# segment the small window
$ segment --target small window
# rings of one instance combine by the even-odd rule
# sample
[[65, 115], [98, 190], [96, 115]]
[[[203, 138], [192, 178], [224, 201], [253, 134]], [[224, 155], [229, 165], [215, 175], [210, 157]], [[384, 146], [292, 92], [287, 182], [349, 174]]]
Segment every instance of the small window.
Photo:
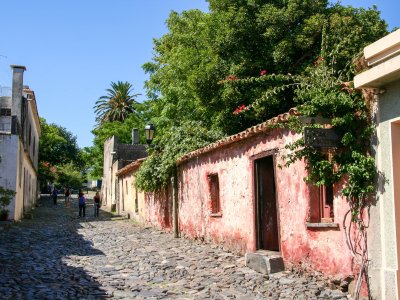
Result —
[[9, 108], [1, 108], [0, 111], [0, 115], [3, 116], [11, 116], [11, 109]]
[[211, 211], [211, 215], [216, 214], [221, 214], [220, 197], [218, 174], [209, 174], [208, 177], [209, 188], [210, 198]]
[[314, 223], [334, 223], [334, 211], [333, 202], [334, 196], [333, 189], [333, 185], [322, 185], [318, 187], [314, 186], [310, 187], [310, 215], [309, 222]]
[[334, 217], [333, 214], [333, 186], [331, 185], [325, 186], [327, 185], [323, 185], [319, 187], [319, 191], [320, 195], [319, 197], [320, 201], [320, 212], [321, 222], [325, 223], [329, 222], [333, 222]]

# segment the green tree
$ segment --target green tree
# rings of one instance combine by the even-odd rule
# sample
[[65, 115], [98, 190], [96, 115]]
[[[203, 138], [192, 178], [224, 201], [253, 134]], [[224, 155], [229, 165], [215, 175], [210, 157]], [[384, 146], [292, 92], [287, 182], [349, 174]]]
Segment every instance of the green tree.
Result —
[[48, 182], [57, 182], [59, 178], [59, 168], [64, 165], [69, 164], [73, 164], [77, 171], [84, 171], [85, 167], [85, 163], [82, 158], [81, 151], [77, 144], [76, 137], [64, 127], [54, 124], [48, 124], [44, 118], [40, 118], [40, 124], [42, 132], [39, 142], [39, 180], [42, 188], [46, 187]]
[[80, 150], [77, 144], [76, 136], [65, 128], [61, 126], [54, 124], [48, 124], [44, 118], [40, 118], [40, 124], [42, 132], [39, 142], [39, 161], [44, 161], [48, 162], [53, 165], [57, 165], [64, 164], [71, 162], [76, 164], [81, 167], [83, 166], [80, 156]]
[[76, 188], [81, 188], [84, 180], [86, 178], [84, 173], [78, 170], [77, 170], [76, 166], [72, 163], [68, 163], [58, 167], [58, 173], [57, 184], [64, 186], [66, 186]]
[[111, 81], [111, 88], [106, 89], [107, 95], [100, 97], [96, 102], [94, 108], [96, 116], [96, 121], [101, 125], [107, 122], [119, 121], [123, 121], [131, 114], [135, 113], [137, 104], [135, 98], [138, 94], [131, 95], [133, 89], [132, 85], [128, 82], [123, 82], [119, 81], [116, 83]]
[[[265, 93], [275, 86], [279, 86], [288, 79], [280, 74], [301, 75], [320, 54], [323, 31], [325, 36], [324, 52], [333, 54], [328, 59], [333, 62], [329, 65], [335, 70], [342, 70], [343, 80], [351, 78], [354, 73], [351, 67], [351, 62], [365, 46], [386, 34], [386, 24], [380, 17], [376, 7], [365, 10], [338, 5], [329, 6], [326, 0], [277, 0], [271, 1], [251, 0], [210, 0], [210, 12], [206, 13], [196, 10], [185, 11], [180, 14], [172, 11], [167, 22], [169, 32], [154, 42], [154, 61], [144, 64], [144, 70], [151, 75], [146, 83], [151, 109], [154, 116], [152, 122], [157, 126], [157, 134], [169, 136], [172, 132], [189, 121], [196, 121], [204, 128], [209, 129], [212, 137], [217, 132], [227, 135], [236, 133], [296, 106], [293, 89], [278, 90], [276, 94], [264, 97]], [[164, 149], [177, 149], [184, 139], [172, 136], [168, 141], [155, 140], [160, 152]], [[148, 167], [147, 180], [159, 176], [164, 179], [171, 175], [170, 168], [163, 168], [166, 173], [160, 176], [154, 159], [153, 168]], [[199, 136], [205, 143], [208, 139], [204, 136]], [[194, 149], [195, 143], [192, 148], [184, 148], [189, 151]], [[236, 114], [239, 109], [245, 113]], [[266, 77], [260, 81], [257, 77]]]

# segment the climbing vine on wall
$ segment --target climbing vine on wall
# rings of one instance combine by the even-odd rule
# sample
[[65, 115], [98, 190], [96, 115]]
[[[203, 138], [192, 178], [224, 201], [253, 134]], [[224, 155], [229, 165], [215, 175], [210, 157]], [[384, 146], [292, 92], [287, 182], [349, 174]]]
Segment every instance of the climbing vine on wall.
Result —
[[[142, 165], [136, 179], [136, 185], [140, 190], [149, 192], [159, 190], [167, 185], [176, 168], [176, 160], [180, 157], [189, 152], [205, 146], [218, 139], [223, 137], [222, 133], [215, 130], [211, 130], [204, 126], [203, 122], [187, 121], [178, 126], [172, 127], [172, 131], [157, 135], [154, 141], [155, 146], [150, 148], [150, 155]], [[169, 143], [170, 140], [175, 140], [180, 143]]]

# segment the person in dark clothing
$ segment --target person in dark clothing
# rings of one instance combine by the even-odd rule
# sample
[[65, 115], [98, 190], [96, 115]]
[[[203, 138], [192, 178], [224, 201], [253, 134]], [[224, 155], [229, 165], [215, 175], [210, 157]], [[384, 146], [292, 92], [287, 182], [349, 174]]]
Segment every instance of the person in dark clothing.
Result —
[[57, 201], [58, 191], [56, 188], [54, 188], [52, 193], [53, 201], [54, 205], [57, 205]]
[[96, 194], [93, 199], [94, 205], [94, 216], [97, 217], [99, 216], [99, 209], [101, 205], [101, 201], [100, 197], [99, 192], [96, 192]]
[[84, 218], [85, 216], [86, 201], [85, 197], [84, 197], [82, 192], [81, 191], [78, 195], [79, 212], [79, 217], [83, 216]]

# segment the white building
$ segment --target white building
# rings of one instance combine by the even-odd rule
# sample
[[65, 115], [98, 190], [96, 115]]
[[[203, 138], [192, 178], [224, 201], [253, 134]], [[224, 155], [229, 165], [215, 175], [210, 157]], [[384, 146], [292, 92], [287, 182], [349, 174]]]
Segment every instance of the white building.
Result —
[[400, 29], [367, 46], [364, 50], [364, 56], [370, 68], [355, 77], [354, 84], [356, 88], [365, 89], [372, 89], [374, 96], [375, 119], [377, 127], [377, 139], [375, 147], [375, 155], [377, 168], [379, 173], [377, 183], [377, 195], [376, 204], [371, 207], [370, 214], [370, 223], [368, 235], [368, 258], [370, 259], [369, 274], [374, 299], [386, 299], [391, 300], [400, 299], [400, 154]]
[[24, 214], [30, 211], [36, 202], [37, 196], [38, 159], [40, 128], [39, 117], [37, 109], [36, 100], [34, 92], [27, 87], [23, 87], [23, 74], [26, 69], [24, 66], [18, 66], [12, 65], [13, 74], [12, 93], [11, 97], [0, 97], [0, 186], [17, 192], [8, 208], [10, 220], [18, 220], [22, 218]]

